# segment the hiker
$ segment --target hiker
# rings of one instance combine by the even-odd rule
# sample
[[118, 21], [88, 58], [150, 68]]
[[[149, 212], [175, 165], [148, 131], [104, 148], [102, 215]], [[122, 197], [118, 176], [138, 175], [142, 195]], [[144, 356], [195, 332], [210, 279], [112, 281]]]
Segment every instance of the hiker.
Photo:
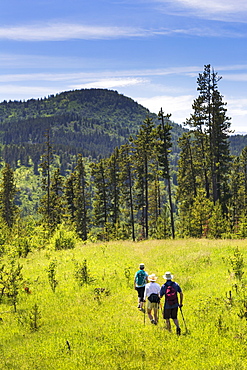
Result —
[[143, 312], [144, 311], [143, 307], [144, 301], [144, 296], [145, 286], [147, 283], [148, 273], [145, 271], [144, 270], [145, 267], [143, 263], [142, 262], [139, 266], [139, 270], [135, 273], [134, 282], [134, 289], [137, 290], [138, 294], [138, 306], [139, 310]]
[[[160, 291], [160, 297], [161, 299], [164, 295], [165, 296], [165, 300], [163, 313], [163, 317], [166, 321], [166, 326], [169, 331], [171, 331], [171, 326], [170, 319], [173, 319], [174, 323], [176, 326], [176, 331], [177, 335], [181, 335], [181, 331], [177, 317], [178, 311], [178, 307], [182, 308], [183, 304], [183, 294], [179, 284], [174, 281], [172, 281], [173, 277], [170, 272], [166, 272], [163, 276], [164, 279], [166, 279], [166, 283], [163, 284]], [[179, 293], [179, 301], [178, 298], [178, 294], [176, 293]]]
[[[145, 286], [144, 299], [144, 303], [148, 298], [147, 305], [147, 310], [148, 316], [152, 324], [157, 325], [158, 321], [158, 314], [160, 299], [159, 295], [160, 289], [161, 289], [159, 284], [157, 282], [156, 284], [157, 277], [154, 275], [156, 274], [152, 274], [148, 276], [148, 279], [149, 283]], [[153, 311], [153, 316], [152, 313], [152, 309]]]

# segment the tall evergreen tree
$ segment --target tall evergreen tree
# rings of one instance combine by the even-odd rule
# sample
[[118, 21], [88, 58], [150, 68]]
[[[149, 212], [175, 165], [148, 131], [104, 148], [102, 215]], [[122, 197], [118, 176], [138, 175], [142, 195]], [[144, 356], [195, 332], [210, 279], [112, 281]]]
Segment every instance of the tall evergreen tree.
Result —
[[214, 203], [219, 200], [226, 212], [226, 197], [227, 181], [230, 169], [230, 165], [231, 159], [229, 149], [229, 143], [228, 139], [230, 130], [230, 124], [229, 119], [226, 115], [226, 110], [222, 95], [218, 92], [218, 82], [221, 78], [213, 70], [210, 65], [205, 65], [204, 72], [199, 74], [197, 81], [199, 94], [198, 98], [194, 100], [193, 107], [194, 112], [186, 123], [193, 128], [200, 144], [200, 151], [198, 155], [202, 159], [201, 163], [204, 179], [205, 188], [207, 196], [210, 196]]
[[120, 158], [119, 163], [120, 169], [119, 180], [121, 184], [120, 191], [120, 201], [122, 212], [125, 216], [122, 221], [124, 225], [128, 228], [130, 225], [131, 229], [132, 240], [135, 241], [135, 225], [134, 216], [133, 193], [133, 181], [134, 183], [133, 174], [133, 169], [134, 165], [131, 161], [130, 144], [125, 144], [120, 147], [119, 158]]
[[149, 226], [148, 222], [149, 206], [149, 182], [150, 178], [149, 165], [150, 158], [152, 157], [154, 144], [155, 140], [156, 140], [153, 120], [149, 117], [147, 117], [142, 124], [138, 133], [135, 140], [133, 140], [134, 151], [136, 167], [137, 182], [136, 183], [138, 194], [137, 192], [138, 200], [138, 208], [141, 213], [141, 221], [143, 229], [142, 233], [144, 238], [148, 239], [149, 235]]
[[159, 164], [161, 168], [163, 178], [166, 180], [168, 189], [168, 195], [170, 211], [172, 238], [175, 238], [174, 215], [172, 198], [171, 181], [170, 170], [169, 155], [172, 146], [171, 137], [171, 131], [172, 127], [169, 122], [171, 115], [167, 114], [165, 117], [162, 108], [161, 109], [158, 116], [162, 123], [158, 127], [158, 131], [160, 140], [159, 151]]
[[108, 184], [109, 180], [106, 175], [106, 159], [102, 159], [97, 163], [92, 163], [92, 179], [94, 186], [93, 193], [93, 211], [94, 221], [95, 225], [99, 227], [104, 228], [108, 239], [108, 226], [107, 224], [108, 220], [108, 216], [110, 208], [109, 190], [109, 186]]
[[110, 198], [109, 211], [109, 221], [111, 222], [112, 226], [116, 225], [119, 221], [120, 214], [119, 203], [120, 188], [119, 175], [120, 170], [119, 169], [119, 150], [117, 146], [114, 151], [112, 155], [108, 158], [106, 165], [106, 175], [109, 180], [108, 182], [109, 194]]
[[8, 163], [6, 163], [2, 170], [2, 178], [0, 190], [0, 210], [2, 219], [4, 220], [9, 228], [12, 228], [14, 222], [17, 215], [18, 208], [15, 204], [16, 187], [14, 177], [14, 172]]
[[[49, 192], [45, 192], [40, 202], [39, 212], [42, 214], [42, 220], [45, 226], [47, 226], [49, 233], [52, 233], [55, 229], [62, 221], [64, 213], [63, 192], [64, 187], [63, 186], [63, 178], [60, 173], [60, 169], [56, 169], [51, 175], [50, 180], [50, 187]], [[49, 196], [49, 202], [48, 199], [48, 194]]]
[[88, 184], [87, 184], [85, 168], [83, 161], [82, 155], [78, 154], [77, 164], [75, 169], [74, 180], [74, 217], [76, 228], [78, 234], [82, 240], [87, 240], [88, 224], [88, 212], [90, 201], [89, 193], [87, 188]]
[[42, 199], [41, 200], [41, 205], [39, 208], [39, 212], [43, 215], [43, 219], [47, 225], [48, 227], [49, 232], [51, 232], [54, 228], [50, 209], [51, 199], [51, 165], [53, 157], [52, 148], [50, 140], [50, 132], [48, 129], [45, 135], [46, 139], [46, 151], [42, 156], [42, 161], [40, 167], [41, 167], [42, 175], [42, 190], [44, 191], [44, 195]]

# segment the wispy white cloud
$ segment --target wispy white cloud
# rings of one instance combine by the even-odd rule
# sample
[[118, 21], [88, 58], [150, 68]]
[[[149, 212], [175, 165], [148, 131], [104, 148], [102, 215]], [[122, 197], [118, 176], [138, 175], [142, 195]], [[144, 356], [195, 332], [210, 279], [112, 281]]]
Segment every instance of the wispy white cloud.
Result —
[[[123, 70], [117, 69], [97, 70], [81, 72], [70, 72], [26, 73], [0, 74], [0, 83], [6, 83], [26, 81], [51, 81], [55, 82], [64, 81], [68, 81], [72, 88], [82, 86], [83, 88], [98, 87], [107, 87], [105, 88], [135, 84], [146, 83], [151, 77], [180, 76], [186, 76], [194, 79], [198, 77], [198, 73], [202, 72], [204, 66], [182, 66], [178, 67], [157, 68], [143, 69], [129, 69]], [[83, 64], [81, 59], [76, 60], [57, 57], [58, 58], [51, 57], [23, 56], [14, 55], [12, 60], [10, 55], [6, 59], [11, 65], [15, 60], [19, 60], [23, 57], [23, 61], [29, 61], [28, 65], [23, 62], [20, 67], [35, 67], [39, 68], [47, 66], [50, 66], [53, 62], [56, 67], [60, 61], [61, 66], [67, 67], [72, 65], [78, 68]], [[218, 74], [223, 76], [223, 80], [234, 81], [247, 81], [247, 65], [227, 65], [225, 66], [215, 66], [215, 70]], [[2, 57], [0, 53], [0, 66], [2, 66]], [[84, 61], [86, 66], [89, 62]], [[99, 59], [98, 63], [100, 66], [101, 62]], [[236, 73], [228, 73], [228, 71], [234, 72]]]
[[247, 98], [243, 98], [235, 99], [229, 98], [227, 102], [227, 107], [229, 115], [234, 116], [232, 117], [241, 116], [246, 116], [247, 118]]
[[158, 114], [161, 108], [162, 108], [165, 113], [171, 113], [172, 115], [171, 119], [178, 123], [182, 124], [185, 120], [185, 118], [190, 116], [191, 111], [191, 107], [194, 97], [193, 95], [184, 95], [176, 96], [163, 95], [159, 96], [155, 96], [148, 98], [136, 97], [135, 100], [142, 105], [148, 108], [150, 112]]
[[12, 84], [8, 84], [4, 85], [0, 85], [0, 95], [1, 101], [6, 100], [18, 100], [35, 98], [39, 98], [50, 95], [50, 94], [54, 94], [58, 93], [58, 91], [56, 87], [46, 86], [47, 87], [37, 85], [35, 86], [16, 85]]
[[138, 78], [133, 78], [129, 77], [131, 78], [125, 78], [111, 79], [113, 78], [99, 80], [97, 81], [87, 83], [71, 85], [71, 88], [75, 89], [88, 88], [105, 88], [109, 89], [119, 87], [123, 87], [132, 85], [143, 84], [147, 82], [147, 80], [146, 79]]
[[50, 22], [52, 23], [40, 24], [39, 25], [31, 24], [16, 26], [10, 26], [0, 27], [0, 40], [24, 41], [31, 42], [60, 41], [73, 40], [77, 39], [82, 40], [95, 40], [129, 38], [141, 38], [162, 36], [183, 35], [191, 35], [200, 37], [204, 36], [211, 37], [217, 37], [221, 36], [228, 37], [241, 37], [246, 36], [246, 33], [234, 30], [224, 29], [219, 27], [215, 28], [200, 25], [200, 27], [191, 26], [181, 27], [172, 26], [168, 28], [166, 27], [161, 27], [156, 29], [152, 28], [128, 27], [106, 26], [96, 26], [80, 24]]
[[108, 26], [103, 27], [97, 26], [91, 26], [78, 24], [60, 23], [50, 23], [48, 24], [13, 26], [0, 27], [0, 39], [3, 39], [19, 41], [57, 41], [73, 39], [84, 39], [88, 40], [93, 39], [113, 39], [125, 37], [141, 37], [149, 35], [150, 31], [140, 28], [122, 27]]
[[168, 12], [185, 16], [191, 16], [193, 15], [198, 17], [203, 18], [214, 20], [232, 21], [243, 22], [247, 22], [246, 18], [247, 10], [247, 2], [244, 0], [209, 0], [205, 1], [197, 0], [154, 0], [154, 2], [164, 5], [163, 10], [164, 12]]
[[[73, 58], [45, 56], [25, 55], [4, 55], [0, 54], [0, 67], [3, 68], [13, 66], [19, 70], [28, 69], [40, 69], [47, 70], [47, 66], [50, 70], [54, 65], [56, 70], [55, 72], [29, 73], [24, 73], [0, 74], [0, 82], [45, 80], [48, 81], [58, 81], [75, 80], [76, 83], [93, 83], [92, 79], [99, 81], [100, 80], [112, 78], [145, 78], [151, 76], [183, 75], [193, 77], [198, 76], [198, 73], [202, 71], [202, 66], [182, 66], [178, 67], [135, 69], [126, 69], [126, 70], [108, 67], [108, 69], [102, 70], [103, 59], [81, 58]], [[80, 70], [84, 70], [84, 72], [59, 72], [60, 68], [65, 68], [65, 70], [72, 67]], [[93, 67], [93, 70], [88, 70], [88, 66]], [[112, 64], [116, 64], [113, 60]]]
[[234, 74], [225, 74], [224, 76], [224, 80], [240, 82], [246, 82], [247, 80], [247, 73], [238, 73]]
[[197, 0], [173, 0], [173, 3], [177, 3], [190, 8], [197, 9], [210, 13], [216, 13], [214, 12], [221, 13], [239, 13], [244, 10], [247, 11], [247, 4], [245, 0], [234, 0], [236, 1], [228, 0], [209, 0], [205, 1]]

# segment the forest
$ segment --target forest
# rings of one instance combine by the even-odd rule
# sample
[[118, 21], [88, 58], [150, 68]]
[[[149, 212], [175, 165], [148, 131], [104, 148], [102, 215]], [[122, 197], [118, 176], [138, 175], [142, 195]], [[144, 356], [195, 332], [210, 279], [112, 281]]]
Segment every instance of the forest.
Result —
[[[246, 238], [247, 216], [246, 212], [247, 190], [247, 146], [246, 137], [240, 135], [232, 136], [230, 119], [227, 115], [226, 105], [218, 87], [221, 77], [207, 64], [197, 80], [198, 97], [192, 103], [193, 113], [185, 121], [185, 129], [171, 121], [171, 113], [164, 113], [162, 107], [158, 115], [151, 114], [147, 109], [113, 91], [99, 89], [72, 91], [42, 99], [23, 102], [4, 102], [0, 104], [1, 150], [2, 162], [0, 192], [1, 244], [3, 251], [6, 244], [15, 242], [22, 253], [28, 253], [35, 243], [44, 244], [55, 235], [58, 239], [57, 249], [73, 247], [72, 238], [78, 238], [83, 241], [112, 240], [130, 240], [180, 238]], [[38, 242], [31, 241], [33, 233]]]
[[[61, 173], [64, 174], [73, 168], [76, 156], [80, 153], [84, 157], [91, 157], [93, 160], [109, 156], [117, 146], [124, 144], [131, 136], [135, 136], [141, 124], [148, 114], [157, 122], [157, 116], [135, 102], [131, 99], [119, 94], [115, 91], [100, 89], [86, 89], [66, 92], [45, 98], [36, 100], [32, 99], [25, 102], [12, 101], [0, 103], [0, 137], [1, 155], [4, 161], [15, 167], [19, 164], [28, 166], [31, 159], [37, 175], [41, 157], [45, 150], [45, 136], [48, 130], [51, 140], [54, 154], [59, 156]], [[183, 130], [179, 125], [174, 124], [173, 141], [175, 150], [177, 138], [182, 134]]]

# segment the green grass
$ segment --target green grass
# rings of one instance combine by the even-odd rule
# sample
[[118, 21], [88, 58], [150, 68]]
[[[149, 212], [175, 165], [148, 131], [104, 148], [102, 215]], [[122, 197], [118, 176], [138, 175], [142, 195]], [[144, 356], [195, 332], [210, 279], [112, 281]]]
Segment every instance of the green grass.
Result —
[[[173, 368], [206, 370], [211, 369], [247, 369], [247, 321], [238, 317], [240, 306], [232, 286], [236, 283], [236, 279], [229, 273], [230, 265], [226, 260], [233, 255], [237, 246], [247, 262], [246, 240], [190, 240], [171, 241], [115, 242], [96, 244], [78, 245], [75, 249], [63, 251], [35, 251], [19, 261], [23, 266], [23, 277], [32, 294], [27, 294], [22, 287], [16, 311], [4, 301], [0, 305], [0, 370], [30, 370], [119, 369], [128, 369], [132, 370]], [[133, 278], [140, 262], [144, 262], [148, 273], [156, 273], [160, 284], [164, 283], [163, 276], [166, 271], [171, 271], [184, 292], [184, 304], [183, 311], [188, 329], [187, 334], [181, 315], [179, 315], [182, 331], [181, 337], [176, 336], [173, 323], [173, 333], [166, 332], [162, 318], [156, 326], [151, 325], [147, 317], [137, 310], [137, 294], [133, 287]], [[74, 277], [75, 262], [82, 263], [86, 258], [89, 274], [95, 281], [91, 284], [80, 287]], [[56, 277], [58, 284], [54, 293], [49, 285], [47, 269], [52, 261], [56, 261]], [[38, 331], [31, 330], [30, 325], [34, 305], [37, 305], [40, 316], [38, 320]], [[231, 289], [235, 302], [231, 306], [226, 295]], [[97, 299], [95, 288], [105, 289]], [[131, 275], [128, 281], [128, 271]]]

